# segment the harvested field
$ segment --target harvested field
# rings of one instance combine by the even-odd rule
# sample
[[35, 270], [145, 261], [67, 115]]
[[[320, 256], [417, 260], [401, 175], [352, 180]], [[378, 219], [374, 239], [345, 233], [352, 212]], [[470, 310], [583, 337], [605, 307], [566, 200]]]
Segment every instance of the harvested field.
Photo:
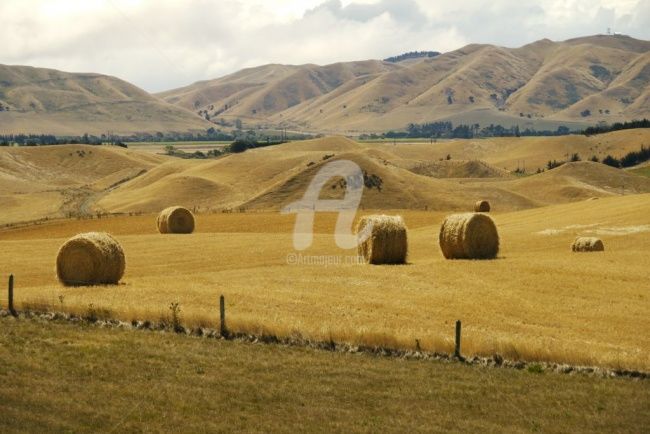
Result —
[[[454, 320], [463, 320], [463, 353], [490, 355], [497, 352], [506, 357], [649, 369], [650, 338], [638, 329], [650, 329], [647, 283], [649, 232], [632, 232], [609, 239], [606, 253], [593, 255], [575, 255], [567, 247], [575, 237], [602, 227], [623, 227], [645, 225], [650, 207], [650, 194], [603, 199], [509, 213], [492, 214], [503, 242], [498, 259], [491, 261], [446, 261], [440, 253], [436, 238], [444, 213], [394, 210], [389, 213], [402, 215], [409, 230], [409, 265], [398, 267], [365, 267], [357, 265], [320, 266], [305, 264], [288, 265], [288, 255], [294, 253], [292, 243], [293, 217], [274, 213], [220, 214], [197, 215], [197, 233], [168, 239], [157, 234], [150, 215], [89, 220], [66, 220], [0, 232], [0, 248], [9, 254], [0, 266], [0, 275], [16, 274], [16, 299], [18, 307], [42, 306], [84, 313], [90, 304], [125, 320], [150, 318], [156, 320], [168, 312], [169, 304], [178, 301], [186, 324], [217, 324], [219, 294], [226, 295], [229, 324], [235, 329], [284, 335], [295, 333], [322, 339], [414, 348], [416, 338], [425, 349], [452, 350]], [[52, 266], [60, 243], [81, 230], [105, 230], [119, 237], [129, 260], [129, 267], [118, 287], [66, 288], [57, 283]], [[318, 215], [313, 246], [301, 255], [324, 256], [354, 255], [355, 251], [339, 251], [332, 237], [335, 215]], [[568, 228], [560, 234], [541, 236], [537, 233], [551, 227]]]

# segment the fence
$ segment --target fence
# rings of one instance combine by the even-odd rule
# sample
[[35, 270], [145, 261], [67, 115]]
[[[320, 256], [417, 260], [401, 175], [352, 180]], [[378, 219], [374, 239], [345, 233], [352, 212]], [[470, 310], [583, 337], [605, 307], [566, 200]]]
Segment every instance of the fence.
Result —
[[[226, 304], [224, 295], [220, 295], [219, 304], [219, 333], [221, 337], [228, 338], [233, 334], [228, 329], [226, 323]], [[455, 344], [453, 357], [464, 362], [464, 358], [461, 354], [461, 321], [457, 320], [455, 324]], [[19, 313], [15, 310], [14, 299], [14, 276], [12, 273], [9, 277], [8, 286], [8, 310], [12, 316], [17, 317]]]

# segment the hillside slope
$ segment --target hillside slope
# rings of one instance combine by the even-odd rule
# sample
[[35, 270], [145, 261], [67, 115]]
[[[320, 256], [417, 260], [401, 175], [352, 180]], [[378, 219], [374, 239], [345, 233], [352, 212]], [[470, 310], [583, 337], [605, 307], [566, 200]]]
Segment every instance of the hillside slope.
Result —
[[28, 147], [0, 147], [0, 224], [33, 220], [49, 217], [57, 217], [89, 214], [95, 211], [92, 205], [98, 197], [107, 193], [122, 183], [142, 175], [163, 161], [162, 157], [106, 146], [68, 145]]
[[[207, 160], [186, 160], [116, 147], [76, 145], [0, 148], [0, 224], [54, 217], [88, 215], [98, 212], [123, 213], [155, 213], [168, 206], [181, 205], [201, 211], [237, 209], [258, 210], [279, 210], [302, 197], [318, 171], [332, 161], [347, 160], [355, 162], [364, 173], [364, 191], [360, 207], [368, 209], [411, 209], [447, 211], [471, 210], [477, 199], [489, 199], [495, 212], [520, 210], [553, 204], [580, 201], [594, 197], [606, 197], [650, 192], [650, 178], [591, 162], [568, 163], [555, 169], [528, 176], [515, 176], [516, 162], [525, 159], [529, 173], [535, 172], [534, 161], [543, 162], [564, 153], [567, 138], [502, 139], [437, 143], [389, 144], [360, 143], [343, 137], [327, 137], [255, 149]], [[630, 130], [590, 137], [575, 137], [581, 149], [598, 148], [617, 156], [649, 138], [650, 131]], [[320, 196], [324, 199], [340, 199], [346, 193], [343, 179], [335, 178], [328, 181]], [[441, 159], [449, 152], [454, 152], [451, 160]]]
[[638, 151], [642, 146], [650, 146], [650, 129], [630, 129], [592, 136], [576, 135], [549, 137], [509, 137], [497, 138], [444, 140], [436, 143], [390, 144], [377, 144], [376, 148], [392, 152], [401, 158], [420, 161], [445, 159], [449, 155], [454, 160], [468, 160], [475, 159], [482, 160], [494, 166], [511, 171], [524, 168], [528, 174], [545, 168], [549, 160], [565, 161], [570, 155], [576, 153], [585, 161], [594, 155], [601, 160], [608, 155], [619, 158], [632, 151]]
[[376, 61], [340, 63], [325, 66], [309, 65], [268, 65], [241, 71], [222, 78], [202, 82], [158, 94], [165, 100], [214, 120], [233, 121], [238, 118], [248, 125], [282, 125], [299, 129], [334, 132], [384, 131], [404, 127], [411, 122], [419, 123], [440, 120], [468, 123], [518, 125], [522, 128], [556, 128], [561, 124], [576, 127], [601, 121], [609, 122], [649, 115], [650, 42], [619, 35], [598, 35], [558, 42], [545, 39], [519, 48], [511, 48], [473, 44], [451, 52], [413, 62], [392, 63]]
[[137, 87], [114, 77], [89, 73], [70, 73], [49, 69], [20, 66], [0, 65], [0, 134], [21, 133], [44, 133], [62, 135], [100, 134], [110, 132], [118, 134], [141, 132], [204, 130], [212, 125], [183, 108], [169, 104]]
[[[317, 172], [330, 161], [349, 160], [357, 163], [365, 174], [365, 185], [361, 206], [365, 208], [382, 209], [398, 208], [440, 210], [469, 210], [477, 199], [489, 199], [497, 211], [517, 210], [552, 204], [583, 200], [587, 198], [650, 192], [650, 179], [600, 164], [588, 162], [571, 163], [537, 175], [516, 178], [508, 171], [477, 160], [483, 156], [507, 158], [507, 142], [483, 142], [474, 152], [470, 152], [471, 143], [467, 144], [466, 160], [439, 161], [435, 150], [438, 144], [396, 145], [363, 144], [341, 137], [330, 137], [256, 149], [206, 162], [172, 161], [155, 168], [145, 175], [124, 183], [103, 198], [96, 205], [105, 210], [125, 212], [138, 211], [153, 212], [175, 203], [205, 209], [237, 208], [277, 210], [301, 198]], [[341, 179], [331, 179], [319, 196], [324, 199], [341, 199], [346, 191]], [[607, 142], [613, 135], [604, 135], [599, 140]], [[536, 142], [537, 148], [544, 142]]]

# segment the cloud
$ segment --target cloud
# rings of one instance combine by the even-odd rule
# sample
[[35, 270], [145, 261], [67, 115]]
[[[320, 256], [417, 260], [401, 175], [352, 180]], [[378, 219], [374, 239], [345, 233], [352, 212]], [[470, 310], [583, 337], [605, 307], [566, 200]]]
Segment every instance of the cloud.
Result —
[[305, 13], [305, 17], [318, 14], [324, 12], [330, 13], [338, 19], [345, 20], [349, 20], [366, 23], [384, 14], [388, 14], [393, 20], [410, 25], [421, 25], [426, 23], [426, 17], [415, 0], [381, 0], [376, 3], [351, 3], [344, 7], [340, 0], [329, 0], [310, 10]]
[[23, 64], [73, 71], [92, 71], [118, 76], [150, 91], [158, 91], [224, 75], [242, 68], [268, 63], [327, 63], [385, 57], [413, 50], [450, 51], [471, 42], [518, 46], [546, 37], [557, 40], [603, 32], [608, 28], [644, 39], [650, 39], [650, 0], [550, 0], [545, 2], [521, 0], [347, 0], [219, 0], [87, 0], [83, 2], [68, 0], [3, 0], [0, 4], [3, 42], [0, 46], [0, 63]]

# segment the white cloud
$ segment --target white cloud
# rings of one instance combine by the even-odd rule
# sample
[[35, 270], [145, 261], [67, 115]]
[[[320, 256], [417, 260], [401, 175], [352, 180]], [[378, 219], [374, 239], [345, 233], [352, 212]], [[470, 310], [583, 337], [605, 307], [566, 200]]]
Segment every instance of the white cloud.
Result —
[[157, 91], [223, 75], [245, 67], [268, 63], [330, 63], [338, 61], [385, 57], [411, 50], [451, 50], [471, 42], [518, 46], [546, 37], [557, 40], [603, 32], [608, 28], [643, 39], [650, 39], [650, 0], [551, 0], [542, 2], [525, 0], [253, 0], [86, 0], [3, 0], [0, 4], [2, 39], [0, 46], [0, 63], [33, 65], [72, 71], [94, 71], [118, 76], [151, 91]]

